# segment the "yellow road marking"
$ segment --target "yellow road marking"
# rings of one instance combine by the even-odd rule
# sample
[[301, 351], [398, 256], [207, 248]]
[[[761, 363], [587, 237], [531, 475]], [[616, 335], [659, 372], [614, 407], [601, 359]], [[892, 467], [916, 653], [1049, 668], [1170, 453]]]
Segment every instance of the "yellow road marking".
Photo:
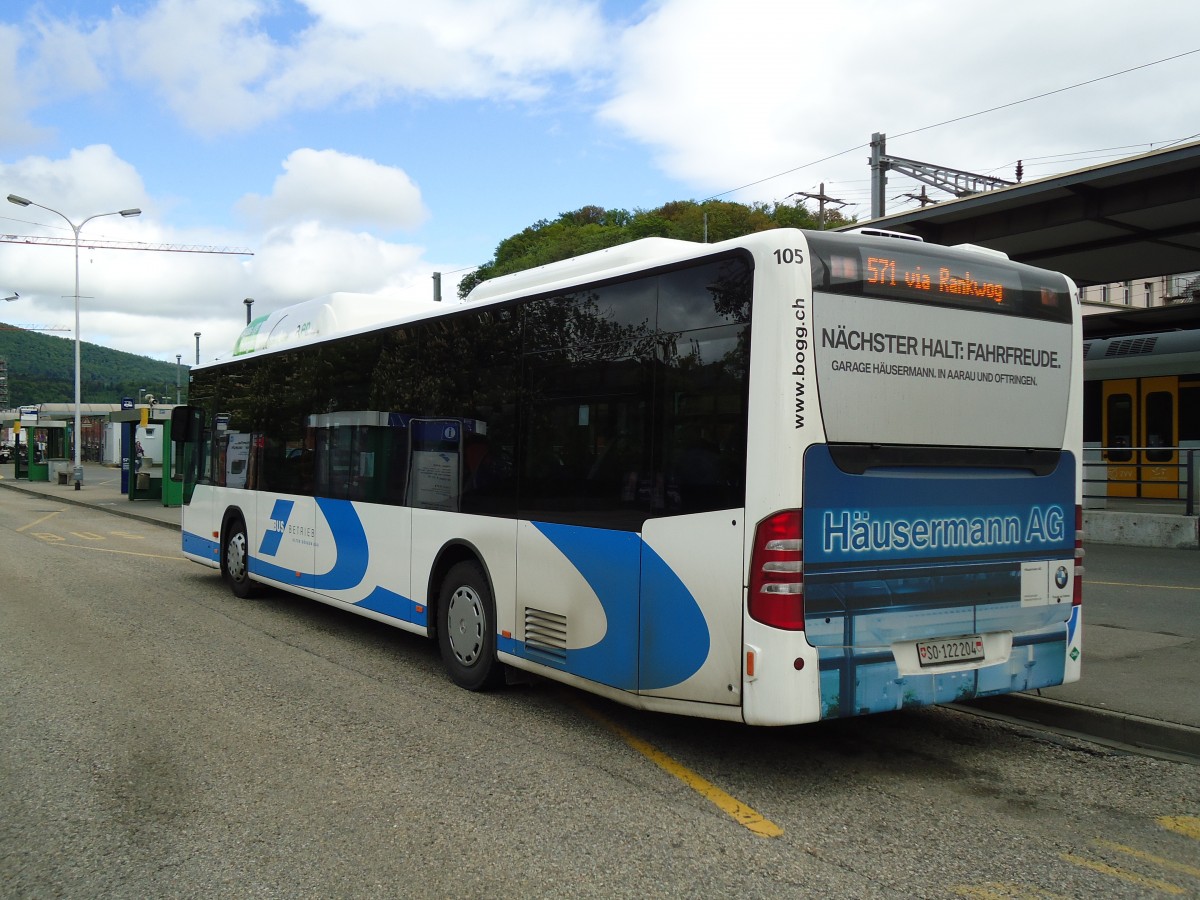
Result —
[[711, 802], [741, 825], [758, 836], [771, 838], [783, 836], [784, 830], [758, 813], [648, 743], [638, 738], [584, 704], [577, 704], [588, 716], [615, 733], [633, 748]]
[[1163, 827], [1181, 834], [1194, 840], [1200, 840], [1200, 817], [1192, 816], [1164, 816], [1156, 819], [1157, 823]]
[[1087, 859], [1067, 853], [1062, 853], [1061, 858], [1070, 863], [1144, 887], [1150, 888], [1173, 895], [1181, 895], [1186, 893], [1185, 889], [1171, 883], [1141, 875], [1121, 868], [1097, 861]]
[[85, 544], [70, 544], [60, 535], [52, 533], [34, 533], [33, 536], [47, 543], [52, 543], [65, 547], [70, 547], [76, 549], [85, 549], [97, 552], [107, 553], [145, 558], [187, 561], [185, 557], [136, 552], [132, 551], [106, 548]]
[[1154, 864], [1166, 869], [1195, 877], [1200, 878], [1200, 868], [1180, 863], [1120, 844], [1101, 839], [1097, 839], [1092, 842], [1098, 846], [1128, 855], [1140, 860]]
[[34, 527], [46, 521], [54, 516], [61, 514], [64, 510], [57, 510], [46, 515], [15, 530], [19, 533], [23, 532], [30, 528]]
[[1200, 591], [1200, 587], [1183, 585], [1170, 585], [1139, 583], [1111, 582], [1107, 581], [1093, 581], [1085, 578], [1083, 583], [1093, 585], [1140, 588], [1166, 590]]
[[960, 896], [971, 898], [975, 900], [1068, 900], [1061, 895], [1017, 884], [992, 882], [988, 882], [980, 885], [958, 885], [953, 888]]
[[66, 544], [65, 546], [82, 549], [87, 549], [96, 552], [107, 553], [154, 559], [158, 559], [184, 561], [188, 561], [185, 557], [136, 552], [132, 551], [112, 549], [86, 545], [78, 545]]

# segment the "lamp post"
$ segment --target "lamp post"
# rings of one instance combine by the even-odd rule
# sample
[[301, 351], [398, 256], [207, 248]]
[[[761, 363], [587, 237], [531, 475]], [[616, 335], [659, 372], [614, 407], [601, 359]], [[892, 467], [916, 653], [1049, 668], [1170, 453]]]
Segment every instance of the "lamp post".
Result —
[[197, 367], [200, 363], [200, 344], [201, 332], [194, 332], [195, 342], [195, 358]]
[[74, 234], [75, 262], [75, 280], [74, 303], [75, 324], [74, 357], [75, 368], [74, 379], [74, 490], [80, 490], [83, 474], [81, 454], [81, 393], [80, 316], [79, 265], [80, 231], [92, 219], [112, 215], [119, 215], [127, 218], [139, 216], [142, 210], [135, 208], [96, 214], [85, 219], [77, 225], [61, 212], [10, 193], [7, 198], [10, 202], [22, 207], [34, 206], [53, 213], [63, 218], [71, 228]]
[[181, 387], [180, 376], [181, 354], [176, 354], [177, 367], [176, 368], [176, 405], [181, 405]]

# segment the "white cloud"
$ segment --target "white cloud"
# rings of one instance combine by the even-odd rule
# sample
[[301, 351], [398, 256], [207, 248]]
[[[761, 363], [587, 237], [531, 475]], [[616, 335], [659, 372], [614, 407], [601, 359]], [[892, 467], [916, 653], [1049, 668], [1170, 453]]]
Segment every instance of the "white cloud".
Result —
[[258, 91], [266, 74], [277, 69], [281, 50], [255, 25], [267, 5], [259, 0], [161, 0], [141, 16], [115, 11], [112, 24], [114, 50], [127, 74], [157, 90], [176, 114], [189, 127], [202, 133], [248, 128], [280, 112]]
[[18, 52], [21, 45], [20, 31], [13, 27], [0, 24], [0, 146], [28, 144], [41, 137], [41, 132], [27, 120], [31, 99], [30, 92], [21, 79]]
[[[664, 173], [706, 191], [724, 191], [849, 150], [848, 154], [753, 189], [750, 199], [777, 198], [834, 176], [863, 199], [868, 191], [867, 144], [873, 132], [888, 133], [891, 153], [959, 168], [1006, 166], [998, 175], [1011, 178], [1015, 159], [1109, 144], [1114, 132], [1164, 139], [1188, 134], [1200, 108], [1193, 91], [1190, 110], [1156, 108], [1159, 103], [1179, 101], [1178, 83], [1194, 65], [1187, 61], [1084, 87], [905, 138], [899, 134], [1056, 89], [1169, 55], [1170, 47], [1129, 43], [1151, 18], [1145, 8], [989, 0], [954, 5], [934, 0], [898, 4], [883, 0], [799, 3], [776, 0], [742, 0], [734, 13], [724, 0], [663, 0], [650, 15], [624, 32], [617, 49], [615, 90], [599, 115], [632, 139], [648, 145]], [[1187, 4], [1153, 4], [1158, 35], [1194, 35], [1200, 24], [1199, 7]], [[897, 192], [915, 186], [896, 179]]]
[[283, 162], [284, 174], [276, 178], [271, 196], [248, 195], [238, 204], [241, 211], [269, 225], [314, 218], [324, 221], [354, 225], [364, 224], [411, 229], [419, 225], [427, 215], [419, 190], [403, 170], [382, 165], [371, 160], [330, 150], [298, 149]]
[[[424, 260], [421, 246], [394, 243], [336, 224], [372, 220], [379, 225], [413, 227], [425, 214], [417, 189], [402, 171], [331, 151], [298, 151], [290, 156], [271, 196], [255, 199], [265, 224], [261, 230], [242, 233], [208, 230], [179, 231], [159, 222], [136, 170], [105, 145], [93, 145], [58, 159], [34, 156], [0, 167], [0, 182], [11, 192], [60, 211], [77, 224], [96, 212], [141, 206], [149, 208], [141, 218], [103, 217], [85, 225], [80, 256], [81, 331], [83, 340], [162, 359], [194, 359], [194, 332], [202, 331], [204, 359], [228, 351], [244, 324], [244, 297], [254, 297], [256, 315], [333, 291], [396, 294], [423, 301], [430, 299], [433, 265]], [[73, 331], [74, 258], [71, 245], [5, 244], [3, 288], [20, 292], [21, 298], [0, 310], [9, 323], [44, 324]], [[72, 239], [70, 227], [51, 212], [8, 205], [2, 232]], [[147, 250], [123, 250], [88, 244], [88, 239], [138, 244]], [[171, 251], [251, 247], [253, 255]]]
[[308, 221], [267, 233], [251, 265], [253, 281], [274, 297], [287, 299], [291, 302], [335, 291], [378, 292], [405, 280], [408, 273], [420, 263], [421, 251], [419, 247], [387, 243], [367, 234], [327, 228], [315, 221]]
[[[112, 52], [127, 75], [154, 89], [187, 127], [206, 135], [246, 129], [296, 110], [341, 105], [369, 105], [398, 96], [533, 99], [545, 92], [545, 80], [559, 74], [581, 73], [600, 62], [610, 37], [597, 3], [584, 0], [443, 0], [431, 5], [360, 0], [301, 0], [306, 15], [271, 18], [280, 8], [267, 0], [160, 0], [141, 13], [115, 11], [109, 28]], [[56, 23], [62, 37], [72, 26]]]
[[[66, 159], [53, 160], [42, 156], [32, 156], [8, 165], [0, 164], [0, 179], [7, 187], [5, 194], [12, 193], [59, 211], [78, 225], [83, 218], [98, 213], [144, 206], [147, 200], [144, 185], [135, 168], [117, 156], [111, 147], [105, 144], [97, 144], [70, 151]], [[20, 217], [66, 229], [65, 223], [51, 214], [29, 207]], [[111, 222], [89, 227], [88, 234], [95, 236], [96, 228], [110, 228]], [[8, 207], [9, 216], [13, 215], [17, 207]]]

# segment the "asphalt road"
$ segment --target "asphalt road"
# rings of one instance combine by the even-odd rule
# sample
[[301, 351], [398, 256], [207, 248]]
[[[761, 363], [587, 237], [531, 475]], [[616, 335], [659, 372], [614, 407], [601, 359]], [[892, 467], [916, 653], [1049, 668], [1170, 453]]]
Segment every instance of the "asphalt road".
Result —
[[7, 897], [804, 897], [1133, 897], [1200, 894], [1200, 768], [1123, 753], [947, 709], [922, 710], [775, 731], [640, 713], [544, 682], [479, 696], [455, 688], [443, 674], [433, 644], [364, 619], [280, 594], [239, 602], [211, 572], [179, 558], [177, 533], [14, 492], [0, 492], [0, 895]]
[[1046, 696], [1192, 726], [1200, 724], [1200, 552], [1093, 544], [1085, 556], [1083, 673], [1079, 682], [1046, 691]]

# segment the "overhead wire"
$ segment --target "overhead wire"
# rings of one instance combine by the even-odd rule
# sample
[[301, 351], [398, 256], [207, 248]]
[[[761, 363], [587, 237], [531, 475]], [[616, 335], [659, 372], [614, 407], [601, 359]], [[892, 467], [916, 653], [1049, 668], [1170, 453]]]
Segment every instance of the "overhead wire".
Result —
[[[1126, 68], [1121, 70], [996, 106], [944, 120], [939, 122], [892, 135], [892, 139], [897, 139], [959, 122], [1096, 83], [1199, 53], [1200, 47], [1157, 60]], [[776, 174], [709, 196], [705, 200], [711, 200], [755, 186], [871, 146], [868, 141]]]

